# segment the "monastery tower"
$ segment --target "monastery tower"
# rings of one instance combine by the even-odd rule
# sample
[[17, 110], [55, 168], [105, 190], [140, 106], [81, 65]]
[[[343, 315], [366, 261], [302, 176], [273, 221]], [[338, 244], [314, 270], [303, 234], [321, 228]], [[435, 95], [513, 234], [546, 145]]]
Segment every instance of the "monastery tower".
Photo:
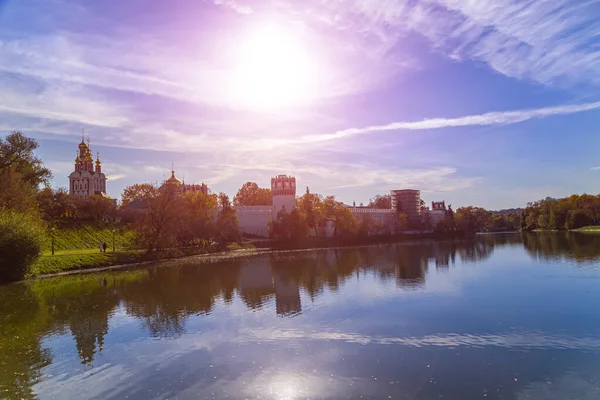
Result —
[[296, 201], [296, 181], [295, 177], [284, 175], [279, 175], [276, 177], [271, 179], [272, 205], [272, 218], [275, 220], [279, 211], [285, 208], [288, 213], [292, 211], [295, 207]]

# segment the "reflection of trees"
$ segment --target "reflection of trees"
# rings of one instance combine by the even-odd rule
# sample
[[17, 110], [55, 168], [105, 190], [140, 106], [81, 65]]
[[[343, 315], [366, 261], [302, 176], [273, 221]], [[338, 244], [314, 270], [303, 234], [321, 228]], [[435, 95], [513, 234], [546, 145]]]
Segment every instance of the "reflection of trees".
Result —
[[172, 268], [166, 268], [156, 267], [148, 270], [145, 279], [137, 280], [123, 287], [122, 296], [128, 314], [143, 319], [145, 327], [149, 330], [151, 335], [159, 337], [177, 337], [185, 331], [185, 321], [189, 315], [195, 315], [209, 314], [212, 310], [216, 297], [222, 295], [224, 299], [231, 298], [233, 282], [237, 281], [237, 276], [239, 272], [239, 263], [230, 263], [226, 265], [214, 264], [201, 266], [190, 264]]
[[[111, 314], [121, 305], [129, 316], [140, 319], [150, 335], [158, 337], [177, 337], [185, 331], [187, 319], [192, 315], [205, 315], [211, 312], [220, 297], [227, 304], [237, 295], [249, 309], [273, 305], [278, 316], [298, 315], [307, 306], [302, 304], [303, 291], [314, 303], [324, 293], [337, 291], [348, 280], [366, 273], [404, 289], [418, 289], [424, 284], [428, 266], [451, 267], [457, 258], [464, 263], [486, 259], [496, 247], [519, 244], [521, 235], [484, 235], [473, 241], [445, 242], [430, 242], [302, 252], [278, 253], [267, 256], [210, 264], [187, 263], [107, 275], [100, 274], [35, 281], [29, 284], [2, 287], [0, 291], [0, 370], [7, 371], [0, 374], [1, 397], [32, 398], [31, 386], [40, 378], [40, 369], [50, 363], [50, 352], [41, 349], [42, 338], [50, 332], [72, 333], [82, 364], [91, 365], [102, 349]], [[600, 237], [526, 235], [525, 249], [536, 254], [565, 254], [564, 247], [570, 247], [574, 256], [597, 256]]]
[[10, 285], [0, 287], [0, 398], [15, 399], [31, 399], [36, 398], [31, 388], [39, 380], [41, 375], [40, 370], [51, 363], [51, 355], [48, 349], [42, 350], [41, 344], [47, 321], [47, 310], [39, 304], [38, 300], [26, 285]]
[[522, 236], [522, 242], [527, 252], [534, 258], [547, 261], [564, 259], [582, 262], [596, 260], [600, 258], [600, 236], [595, 234], [590, 234], [571, 232], [540, 232], [538, 233], [524, 233]]

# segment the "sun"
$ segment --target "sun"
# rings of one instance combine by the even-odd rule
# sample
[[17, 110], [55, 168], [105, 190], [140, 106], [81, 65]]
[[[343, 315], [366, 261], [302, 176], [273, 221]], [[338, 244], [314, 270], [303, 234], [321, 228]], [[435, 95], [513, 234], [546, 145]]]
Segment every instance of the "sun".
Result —
[[316, 96], [318, 75], [316, 61], [298, 35], [291, 30], [279, 25], [269, 23], [248, 31], [243, 35], [235, 47], [233, 68], [230, 82], [232, 95], [235, 101], [247, 107], [258, 109], [269, 109], [289, 107], [306, 104]]

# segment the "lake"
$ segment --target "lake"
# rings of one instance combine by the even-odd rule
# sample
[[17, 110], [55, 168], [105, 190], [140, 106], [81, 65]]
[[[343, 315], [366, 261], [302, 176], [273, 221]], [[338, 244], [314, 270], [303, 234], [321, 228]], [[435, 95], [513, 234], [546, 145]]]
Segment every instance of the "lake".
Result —
[[600, 391], [600, 236], [581, 234], [514, 234], [479, 235], [474, 241], [434, 242], [270, 254], [212, 264], [185, 261], [144, 269], [45, 279], [0, 287], [0, 398], [81, 399], [485, 399], [599, 399]]

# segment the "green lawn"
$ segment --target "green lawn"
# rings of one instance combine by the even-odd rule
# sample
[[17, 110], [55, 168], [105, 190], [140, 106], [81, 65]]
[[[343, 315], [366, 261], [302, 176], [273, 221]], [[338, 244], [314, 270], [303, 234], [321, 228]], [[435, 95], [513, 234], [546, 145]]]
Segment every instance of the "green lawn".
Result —
[[[90, 226], [82, 226], [74, 228], [58, 228], [53, 230], [49, 230], [44, 239], [42, 246], [43, 254], [51, 254], [52, 242], [54, 237], [54, 246], [55, 252], [78, 250], [77, 251], [84, 249], [91, 251], [96, 250], [99, 254], [99, 244], [105, 242], [109, 248], [106, 249], [112, 249], [113, 239], [113, 233], [111, 228], [98, 228]], [[115, 248], [127, 248], [132, 246], [135, 234], [132, 230], [115, 229], [114, 236]]]
[[[30, 267], [29, 277], [51, 274], [68, 271], [104, 267], [132, 263], [195, 255], [220, 250], [219, 248], [206, 248], [200, 247], [178, 248], [148, 253], [143, 250], [131, 250], [135, 235], [133, 231], [115, 229], [114, 240], [116, 251], [112, 252], [113, 238], [113, 231], [109, 228], [100, 229], [89, 226], [82, 226], [75, 228], [60, 228], [49, 231], [44, 240], [42, 248], [42, 254]], [[254, 246], [247, 243], [241, 244], [233, 243], [221, 250], [232, 250], [254, 248]], [[99, 244], [104, 242], [108, 245], [106, 253], [99, 251]], [[54, 255], [52, 255], [52, 240], [54, 236]]]
[[575, 230], [573, 231], [586, 232], [600, 232], [600, 226], [587, 226]]
[[104, 254], [92, 249], [59, 252], [54, 255], [48, 254], [43, 255], [34, 262], [30, 269], [30, 276], [35, 276], [63, 272], [73, 270], [95, 268], [143, 261], [144, 257], [144, 252], [139, 250], [117, 251], [116, 252], [108, 251]]

